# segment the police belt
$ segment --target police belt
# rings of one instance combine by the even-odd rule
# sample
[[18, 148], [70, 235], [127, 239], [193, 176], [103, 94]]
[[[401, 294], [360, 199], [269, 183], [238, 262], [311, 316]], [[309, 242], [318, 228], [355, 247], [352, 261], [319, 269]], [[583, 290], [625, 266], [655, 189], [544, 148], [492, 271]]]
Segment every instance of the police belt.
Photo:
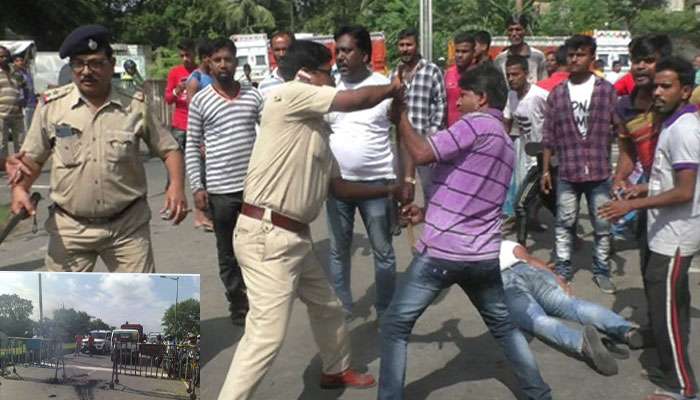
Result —
[[80, 223], [85, 225], [90, 224], [104, 224], [113, 222], [123, 216], [129, 209], [142, 200], [145, 200], [145, 197], [139, 197], [130, 203], [124, 208], [118, 212], [110, 216], [104, 217], [87, 217], [77, 216], [69, 212], [56, 203], [52, 203], [52, 207], [60, 211], [64, 214], [75, 220]]
[[[309, 228], [308, 224], [303, 223], [292, 219], [274, 211], [271, 211], [270, 218], [272, 224], [283, 229], [297, 233], [305, 232]], [[241, 213], [247, 216], [258, 220], [262, 220], [265, 212], [265, 208], [263, 208], [243, 202], [241, 209]]]

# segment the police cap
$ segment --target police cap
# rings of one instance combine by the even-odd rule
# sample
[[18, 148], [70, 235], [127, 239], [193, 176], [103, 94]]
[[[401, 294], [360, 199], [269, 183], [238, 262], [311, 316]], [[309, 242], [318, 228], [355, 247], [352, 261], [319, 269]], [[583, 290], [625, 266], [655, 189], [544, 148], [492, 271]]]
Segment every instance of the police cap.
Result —
[[79, 54], [92, 53], [99, 50], [111, 48], [109, 43], [110, 37], [110, 33], [104, 26], [98, 25], [85, 25], [77, 28], [70, 33], [64, 40], [59, 50], [59, 54], [60, 58], [64, 58]]

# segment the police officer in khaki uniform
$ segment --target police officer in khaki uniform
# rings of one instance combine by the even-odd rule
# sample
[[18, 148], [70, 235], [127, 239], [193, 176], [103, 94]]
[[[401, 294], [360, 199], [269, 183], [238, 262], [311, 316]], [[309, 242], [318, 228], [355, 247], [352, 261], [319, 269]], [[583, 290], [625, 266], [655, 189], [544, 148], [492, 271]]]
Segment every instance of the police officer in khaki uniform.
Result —
[[261, 117], [261, 131], [258, 135], [249, 164], [244, 190], [244, 201], [234, 234], [234, 249], [243, 274], [250, 306], [247, 316], [245, 333], [239, 343], [224, 384], [219, 395], [219, 400], [245, 400], [251, 398], [256, 387], [269, 369], [283, 342], [294, 301], [297, 297], [306, 304], [314, 337], [319, 348], [322, 362], [321, 388], [366, 388], [375, 385], [374, 377], [351, 370], [349, 340], [342, 307], [317, 259], [313, 255], [309, 224], [317, 217], [330, 189], [337, 198], [377, 198], [399, 194], [400, 185], [376, 186], [341, 180], [339, 169], [328, 144], [330, 128], [323, 118], [330, 111], [349, 112], [373, 107], [385, 99], [403, 94], [398, 80], [389, 85], [363, 87], [356, 90], [336, 90], [331, 75], [331, 54], [323, 45], [301, 39], [290, 46], [279, 70], [286, 82], [270, 90]]
[[8, 171], [13, 171], [12, 210], [16, 213], [25, 208], [34, 214], [28, 195], [32, 183], [38, 176], [44, 163], [51, 158], [51, 198], [54, 203], [45, 226], [50, 236], [46, 264], [50, 271], [92, 271], [99, 255], [110, 271], [127, 272], [155, 272], [149, 225], [151, 215], [146, 199], [146, 180], [144, 167], [139, 155], [139, 144], [143, 140], [152, 153], [163, 159], [171, 182], [166, 194], [164, 214], [178, 224], [188, 212], [183, 187], [183, 157], [176, 142], [163, 126], [148, 119], [143, 94], [139, 92], [129, 94], [111, 85], [115, 62], [109, 42], [109, 32], [99, 24], [77, 28], [64, 40], [59, 53], [62, 58], [69, 57], [74, 82], [47, 92], [36, 111], [32, 124], [20, 153], [8, 163]]

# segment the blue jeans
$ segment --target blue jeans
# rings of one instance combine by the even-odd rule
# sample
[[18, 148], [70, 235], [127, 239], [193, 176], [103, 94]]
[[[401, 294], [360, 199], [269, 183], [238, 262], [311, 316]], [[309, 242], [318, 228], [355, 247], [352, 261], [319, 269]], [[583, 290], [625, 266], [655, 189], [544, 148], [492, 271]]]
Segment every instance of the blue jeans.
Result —
[[512, 322], [506, 305], [498, 259], [472, 262], [458, 262], [436, 259], [423, 254], [415, 256], [406, 274], [406, 278], [399, 287], [381, 322], [381, 358], [378, 399], [403, 399], [403, 392], [407, 359], [407, 342], [415, 322], [440, 293], [453, 284], [458, 284], [467, 295], [479, 312], [491, 333], [500, 345], [510, 363], [523, 391], [529, 399], [551, 399], [551, 390], [541, 377], [538, 367], [525, 338]]
[[610, 180], [583, 182], [570, 182], [559, 179], [557, 185], [557, 211], [555, 229], [556, 272], [569, 281], [573, 276], [571, 261], [571, 256], [578, 217], [581, 196], [585, 194], [588, 207], [589, 217], [594, 230], [593, 275], [610, 276], [609, 262], [610, 252], [610, 235], [611, 225], [607, 220], [597, 217], [597, 208], [611, 200], [609, 193], [611, 186]]
[[508, 308], [515, 323], [523, 330], [535, 335], [542, 340], [574, 354], [580, 354], [583, 341], [582, 329], [574, 329], [562, 322], [559, 318], [577, 322], [584, 325], [591, 325], [620, 342], [624, 342], [624, 335], [633, 327], [631, 323], [612, 311], [600, 305], [567, 295], [557, 282], [553, 273], [529, 266], [525, 263], [519, 263], [501, 272]]
[[[330, 246], [330, 258], [327, 272], [331, 283], [344, 308], [348, 313], [352, 313], [351, 273], [350, 275], [351, 253], [355, 213], [358, 208], [373, 251], [375, 271], [376, 299], [375, 307], [380, 317], [388, 306], [394, 293], [396, 274], [396, 260], [392, 242], [392, 238], [390, 222], [390, 203], [388, 198], [379, 198], [364, 200], [342, 200], [329, 196], [326, 203]], [[362, 181], [367, 185], [388, 185], [388, 180]]]

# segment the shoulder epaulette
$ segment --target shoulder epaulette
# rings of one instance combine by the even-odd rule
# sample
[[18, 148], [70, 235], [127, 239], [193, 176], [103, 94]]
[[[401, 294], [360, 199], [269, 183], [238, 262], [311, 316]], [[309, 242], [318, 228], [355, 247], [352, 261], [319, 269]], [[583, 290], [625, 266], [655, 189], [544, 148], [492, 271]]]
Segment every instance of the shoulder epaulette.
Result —
[[70, 93], [73, 90], [74, 86], [72, 83], [70, 83], [63, 86], [55, 88], [48, 90], [42, 94], [41, 98], [44, 104], [48, 103], [63, 97]]

